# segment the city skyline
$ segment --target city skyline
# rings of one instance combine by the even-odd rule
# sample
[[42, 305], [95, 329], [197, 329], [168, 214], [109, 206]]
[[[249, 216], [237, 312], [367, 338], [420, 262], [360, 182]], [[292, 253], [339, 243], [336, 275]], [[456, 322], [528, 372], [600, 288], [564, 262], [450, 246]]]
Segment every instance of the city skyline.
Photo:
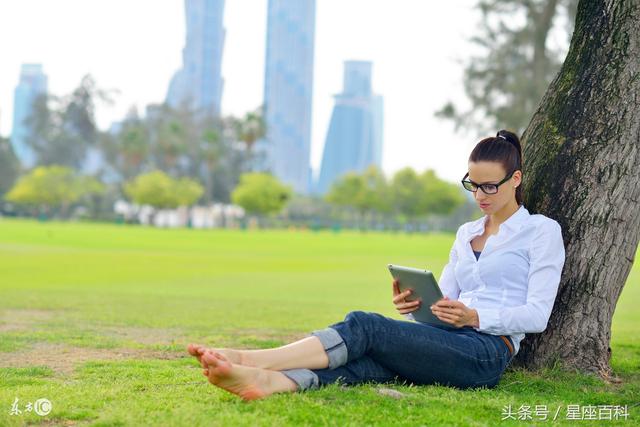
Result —
[[[383, 168], [388, 175], [407, 165], [419, 169], [431, 168], [450, 181], [457, 180], [466, 167], [467, 155], [480, 136], [455, 135], [452, 124], [433, 119], [433, 112], [445, 102], [460, 97], [462, 69], [454, 60], [463, 56], [478, 13], [471, 10], [472, 0], [443, 5], [435, 17], [431, 8], [418, 1], [409, 1], [401, 3], [356, 1], [342, 2], [328, 0], [318, 4], [316, 14], [316, 40], [314, 74], [311, 161], [314, 173], [318, 173], [335, 94], [340, 92], [342, 84], [342, 63], [346, 60], [368, 59], [376, 64], [373, 86], [385, 96], [385, 114]], [[20, 41], [9, 46], [3, 55], [8, 59], [0, 73], [0, 133], [8, 135], [12, 106], [7, 104], [7, 85], [15, 86], [17, 70], [21, 62], [43, 62], [50, 78], [50, 91], [55, 94], [69, 93], [78, 83], [82, 75], [91, 73], [101, 87], [122, 90], [114, 106], [98, 106], [98, 124], [102, 130], [123, 117], [132, 104], [142, 111], [147, 104], [163, 101], [170, 75], [181, 66], [180, 53], [185, 44], [183, 1], [156, 3], [144, 0], [133, 3], [115, 0], [107, 6], [100, 4], [87, 5], [81, 1], [63, 0], [53, 5], [44, 1], [26, 0], [22, 3], [0, 6], [0, 35], [14, 37]], [[241, 116], [262, 104], [267, 1], [239, 0], [227, 3], [225, 13], [225, 53], [221, 70], [226, 79], [221, 113]], [[144, 32], [135, 32], [150, 6], [154, 9], [153, 19], [144, 18]], [[35, 7], [43, 12], [32, 20], [25, 19]], [[36, 28], [50, 36], [45, 38], [32, 37]], [[367, 19], [356, 19], [364, 8], [368, 9]], [[108, 30], [118, 20], [119, 32]], [[84, 19], [71, 20], [70, 11]], [[385, 31], [379, 31], [379, 22], [385, 22]], [[458, 24], [453, 28], [445, 21], [454, 21]]]

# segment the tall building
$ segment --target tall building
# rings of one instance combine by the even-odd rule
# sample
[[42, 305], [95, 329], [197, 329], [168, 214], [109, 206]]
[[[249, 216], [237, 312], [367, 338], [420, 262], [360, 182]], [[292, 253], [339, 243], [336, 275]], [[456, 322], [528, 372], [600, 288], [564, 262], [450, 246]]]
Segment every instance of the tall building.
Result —
[[257, 149], [264, 153], [265, 168], [285, 183], [292, 186], [296, 192], [305, 194], [309, 191], [311, 180], [310, 155], [315, 24], [315, 0], [268, 0], [268, 11], [264, 95], [265, 120], [267, 128], [267, 137], [258, 143]]
[[361, 172], [371, 165], [381, 167], [382, 160], [383, 130], [383, 98], [372, 93], [371, 77], [372, 71], [372, 63], [367, 61], [345, 61], [343, 92], [335, 96], [335, 102], [325, 143], [319, 179], [317, 189], [318, 193], [325, 193], [334, 181], [349, 171]]
[[173, 107], [185, 105], [200, 111], [216, 114], [220, 113], [223, 84], [221, 69], [225, 31], [223, 24], [224, 0], [185, 0], [186, 32], [186, 43], [183, 49], [183, 67], [175, 73], [171, 81], [167, 95], [166, 102]]
[[44, 72], [41, 64], [23, 64], [21, 67], [19, 82], [14, 91], [14, 101], [13, 122], [11, 136], [11, 142], [15, 153], [24, 168], [30, 168], [34, 166], [36, 161], [35, 154], [31, 148], [26, 145], [26, 141], [29, 136], [29, 130], [26, 122], [33, 110], [33, 104], [36, 98], [40, 95], [47, 94], [47, 89], [48, 79]]

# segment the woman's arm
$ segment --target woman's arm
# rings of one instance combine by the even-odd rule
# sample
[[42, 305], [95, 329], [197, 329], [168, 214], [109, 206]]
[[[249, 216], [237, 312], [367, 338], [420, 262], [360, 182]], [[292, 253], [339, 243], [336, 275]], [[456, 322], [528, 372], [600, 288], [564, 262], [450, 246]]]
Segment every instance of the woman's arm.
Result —
[[565, 259], [565, 251], [560, 226], [557, 222], [553, 221], [545, 221], [539, 226], [530, 248], [530, 267], [529, 272], [526, 304], [519, 306], [493, 309], [481, 308], [476, 309], [479, 320], [479, 327], [474, 329], [482, 332], [494, 334], [538, 333], [545, 330], [555, 301]]
[[449, 262], [445, 266], [440, 277], [438, 284], [442, 292], [443, 296], [447, 296], [450, 300], [457, 300], [460, 293], [460, 288], [455, 276], [455, 267], [458, 260], [458, 254], [456, 249], [459, 235], [460, 233], [459, 229], [449, 255]]

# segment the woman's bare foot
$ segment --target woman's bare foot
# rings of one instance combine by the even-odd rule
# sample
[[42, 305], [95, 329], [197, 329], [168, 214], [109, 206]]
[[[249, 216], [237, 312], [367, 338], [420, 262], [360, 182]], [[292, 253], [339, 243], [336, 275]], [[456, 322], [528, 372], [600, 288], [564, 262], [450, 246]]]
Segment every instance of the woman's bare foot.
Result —
[[201, 360], [204, 368], [203, 372], [208, 378], [211, 383], [230, 392], [239, 396], [245, 400], [254, 400], [263, 398], [275, 393], [282, 392], [291, 392], [297, 390], [297, 385], [290, 379], [280, 372], [245, 366], [232, 364], [226, 357], [218, 352], [207, 350], [202, 355]]
[[208, 348], [202, 345], [196, 344], [189, 344], [187, 348], [188, 352], [193, 356], [197, 358], [202, 365], [202, 356], [206, 350], [209, 350], [220, 353], [225, 356], [227, 360], [236, 365], [254, 366], [250, 362], [247, 357], [244, 356], [244, 352], [240, 350], [230, 349], [223, 348], [223, 349], [212, 348]]

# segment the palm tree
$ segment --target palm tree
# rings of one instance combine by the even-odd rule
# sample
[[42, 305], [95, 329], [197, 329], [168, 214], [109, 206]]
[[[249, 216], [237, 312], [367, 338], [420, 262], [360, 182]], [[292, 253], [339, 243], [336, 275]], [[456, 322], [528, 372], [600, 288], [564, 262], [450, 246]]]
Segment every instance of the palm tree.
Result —
[[263, 111], [262, 107], [260, 107], [254, 111], [246, 113], [243, 119], [235, 121], [237, 139], [245, 144], [247, 152], [251, 154], [253, 147], [257, 141], [266, 135], [266, 125], [263, 116]]

